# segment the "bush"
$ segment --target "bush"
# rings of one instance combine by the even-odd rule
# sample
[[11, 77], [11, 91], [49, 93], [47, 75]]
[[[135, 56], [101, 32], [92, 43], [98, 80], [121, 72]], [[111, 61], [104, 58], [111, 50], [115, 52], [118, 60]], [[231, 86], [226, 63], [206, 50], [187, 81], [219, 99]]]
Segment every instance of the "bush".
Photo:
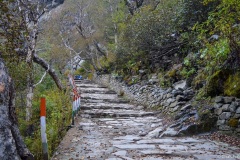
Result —
[[42, 85], [37, 86], [35, 95], [33, 101], [33, 108], [32, 117], [31, 121], [27, 122], [25, 120], [25, 110], [18, 108], [17, 112], [19, 120], [20, 126], [20, 130], [24, 138], [25, 142], [27, 146], [33, 154], [36, 160], [40, 160], [43, 159], [42, 150], [42, 145], [40, 131], [40, 99], [42, 96], [46, 98], [47, 106], [47, 113], [46, 118], [47, 128], [47, 132], [48, 148], [49, 156], [52, 156], [55, 150], [64, 136], [68, 128], [71, 123], [71, 107], [72, 109], [70, 95], [69, 91], [65, 92], [61, 92], [57, 87], [51, 87], [51, 89], [46, 90], [42, 91], [40, 88], [44, 87], [44, 84], [40, 84]]

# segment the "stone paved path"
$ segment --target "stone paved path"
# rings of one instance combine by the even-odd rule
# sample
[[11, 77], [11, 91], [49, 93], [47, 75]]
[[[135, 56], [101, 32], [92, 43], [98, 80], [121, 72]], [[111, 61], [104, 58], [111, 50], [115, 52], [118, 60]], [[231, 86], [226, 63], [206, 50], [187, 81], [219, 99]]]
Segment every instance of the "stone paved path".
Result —
[[217, 159], [215, 160], [226, 159], [233, 160], [240, 159], [240, 149], [238, 148], [229, 146], [228, 144], [190, 137], [166, 137], [158, 138], [160, 133], [164, 130], [163, 121], [157, 112], [144, 111], [142, 106], [135, 105], [128, 103], [128, 101], [118, 97], [116, 93], [98, 85], [88, 81], [84, 81], [76, 84], [82, 92], [81, 111], [79, 116], [77, 117], [75, 126], [71, 129], [68, 132], [52, 159], [63, 160], [169, 160], [186, 160], [196, 159], [207, 160]]

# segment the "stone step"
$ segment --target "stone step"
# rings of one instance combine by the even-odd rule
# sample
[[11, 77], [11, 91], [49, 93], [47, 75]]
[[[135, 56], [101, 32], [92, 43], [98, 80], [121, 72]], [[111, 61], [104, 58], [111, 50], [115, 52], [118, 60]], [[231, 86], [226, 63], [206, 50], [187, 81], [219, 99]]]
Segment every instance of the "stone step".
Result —
[[97, 84], [91, 84], [79, 83], [75, 83], [77, 87], [82, 88], [106, 88], [108, 87], [101, 86]]
[[92, 81], [88, 80], [75, 80], [75, 83], [77, 84], [81, 83], [79, 84], [96, 84]]
[[118, 94], [114, 91], [108, 90], [104, 88], [99, 88], [104, 90], [94, 89], [90, 89], [86, 88], [88, 89], [82, 88], [80, 89], [82, 90], [80, 90], [82, 94], [84, 94], [88, 93], [89, 95], [89, 93], [98, 94]]
[[88, 102], [90, 103], [85, 102], [81, 104], [83, 105], [82, 106], [97, 107], [105, 106], [106, 107], [111, 107], [115, 108], [116, 107], [120, 107], [124, 109], [128, 107], [129, 108], [140, 110], [138, 109], [144, 109], [144, 107], [139, 105], [124, 103], [108, 103], [104, 102], [94, 103]]
[[87, 92], [95, 91], [98, 92], [103, 91], [101, 92], [108, 91], [110, 90], [106, 88], [94, 88], [96, 87], [90, 88], [85, 88], [87, 87], [83, 88], [78, 87], [79, 90], [84, 93]]
[[96, 105], [87, 103], [82, 105], [81, 106], [81, 110], [85, 110], [98, 109], [106, 109], [106, 110], [110, 109], [114, 109], [118, 110], [120, 109], [131, 110], [135, 108], [138, 109], [137, 107], [133, 105], [123, 104], [117, 104], [117, 105], [113, 103], [114, 104], [108, 103], [107, 103], [100, 105], [96, 103]]
[[[211, 141], [194, 137], [179, 137], [181, 136], [169, 137], [174, 134], [175, 130], [171, 130], [172, 128], [166, 126], [167, 119], [159, 114], [159, 112], [151, 111], [153, 112], [144, 111], [144, 107], [134, 104], [130, 104], [128, 100], [120, 98], [114, 93], [104, 87], [102, 88], [98, 85], [94, 84], [90, 81], [80, 81], [76, 84], [83, 87], [77, 87], [82, 91], [81, 107], [78, 118], [76, 117], [75, 125], [67, 132], [69, 133], [64, 139], [64, 143], [60, 144], [57, 151], [52, 159], [54, 160], [65, 159], [78, 159], [101, 160], [186, 160], [193, 160], [197, 159], [206, 160], [221, 160], [230, 159], [235, 160], [239, 159], [239, 148], [233, 148], [224, 143]], [[161, 137], [164, 133], [165, 138]]]
[[81, 96], [82, 99], [94, 99], [92, 100], [100, 99], [104, 100], [111, 99], [118, 99], [118, 96], [115, 94], [102, 94], [96, 93], [98, 94], [89, 93], [91, 94], [87, 93], [82, 93]]
[[121, 99], [114, 100], [110, 99], [104, 99], [106, 100], [98, 99], [86, 99], [82, 98], [81, 101], [82, 104], [87, 103], [104, 103], [102, 102], [109, 103], [117, 104], [126, 103], [124, 104], [129, 103], [131, 102], [129, 100]]
[[96, 109], [93, 109], [89, 110], [84, 110], [80, 112], [83, 114], [88, 115], [93, 118], [97, 118], [110, 117], [138, 117], [153, 116], [159, 113], [160, 112], [148, 112], [132, 110], [110, 110]]

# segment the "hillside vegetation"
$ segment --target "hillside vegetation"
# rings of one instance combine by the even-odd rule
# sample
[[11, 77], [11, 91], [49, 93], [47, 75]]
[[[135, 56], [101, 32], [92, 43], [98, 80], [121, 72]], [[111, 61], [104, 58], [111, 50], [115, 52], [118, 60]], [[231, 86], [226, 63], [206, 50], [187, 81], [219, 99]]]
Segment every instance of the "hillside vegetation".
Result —
[[[220, 95], [233, 96], [239, 97], [240, 91], [239, 85], [240, 43], [239, 35], [240, 31], [239, 16], [240, 18], [240, 5], [238, 0], [186, 0], [182, 1], [176, 0], [166, 0], [158, 1], [156, 0], [151, 2], [145, 1], [139, 6], [132, 4], [134, 10], [130, 10], [126, 1], [121, 1], [113, 7], [117, 8], [111, 12], [111, 17], [106, 17], [107, 19], [104, 35], [101, 40], [107, 47], [106, 55], [95, 60], [99, 63], [95, 68], [98, 74], [109, 73], [124, 77], [124, 80], [129, 84], [137, 83], [143, 80], [147, 80], [151, 78], [151, 74], [157, 74], [160, 87], [168, 87], [180, 80], [187, 79], [188, 85], [198, 90], [199, 98], [204, 97]], [[89, 60], [90, 65], [84, 64], [89, 67], [94, 64]]]

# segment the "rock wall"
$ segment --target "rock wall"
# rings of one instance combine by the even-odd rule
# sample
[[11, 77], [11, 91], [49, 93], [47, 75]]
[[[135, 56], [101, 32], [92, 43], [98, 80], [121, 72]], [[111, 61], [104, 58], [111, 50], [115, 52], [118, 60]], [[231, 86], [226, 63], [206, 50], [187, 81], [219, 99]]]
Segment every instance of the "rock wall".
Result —
[[214, 111], [214, 113], [218, 116], [217, 125], [218, 129], [223, 132], [227, 134], [231, 134], [240, 135], [240, 99], [238, 99], [234, 97], [225, 97], [219, 96], [215, 98]]
[[[178, 129], [178, 133], [183, 132], [189, 132], [193, 133], [198, 132], [203, 132], [209, 130], [205, 128], [212, 128], [212, 125], [216, 126], [218, 130], [222, 131], [229, 134], [235, 134], [240, 135], [240, 104], [240, 100], [232, 97], [216, 97], [214, 106], [213, 107], [213, 113], [214, 117], [210, 117], [206, 115], [200, 118], [198, 112], [198, 107], [191, 105], [191, 100], [194, 96], [194, 90], [186, 86], [184, 81], [177, 84], [172, 88], [166, 89], [162, 89], [155, 85], [150, 83], [141, 84], [136, 84], [128, 86], [123, 82], [122, 77], [111, 76], [107, 74], [105, 75], [95, 75], [94, 78], [95, 82], [108, 87], [115, 91], [120, 95], [123, 95], [134, 102], [145, 106], [152, 107], [156, 107], [162, 110], [162, 113], [174, 115], [175, 120], [177, 120], [176, 124], [175, 124]], [[204, 120], [207, 123], [196, 126], [196, 122]], [[195, 127], [199, 129], [191, 129]]]

